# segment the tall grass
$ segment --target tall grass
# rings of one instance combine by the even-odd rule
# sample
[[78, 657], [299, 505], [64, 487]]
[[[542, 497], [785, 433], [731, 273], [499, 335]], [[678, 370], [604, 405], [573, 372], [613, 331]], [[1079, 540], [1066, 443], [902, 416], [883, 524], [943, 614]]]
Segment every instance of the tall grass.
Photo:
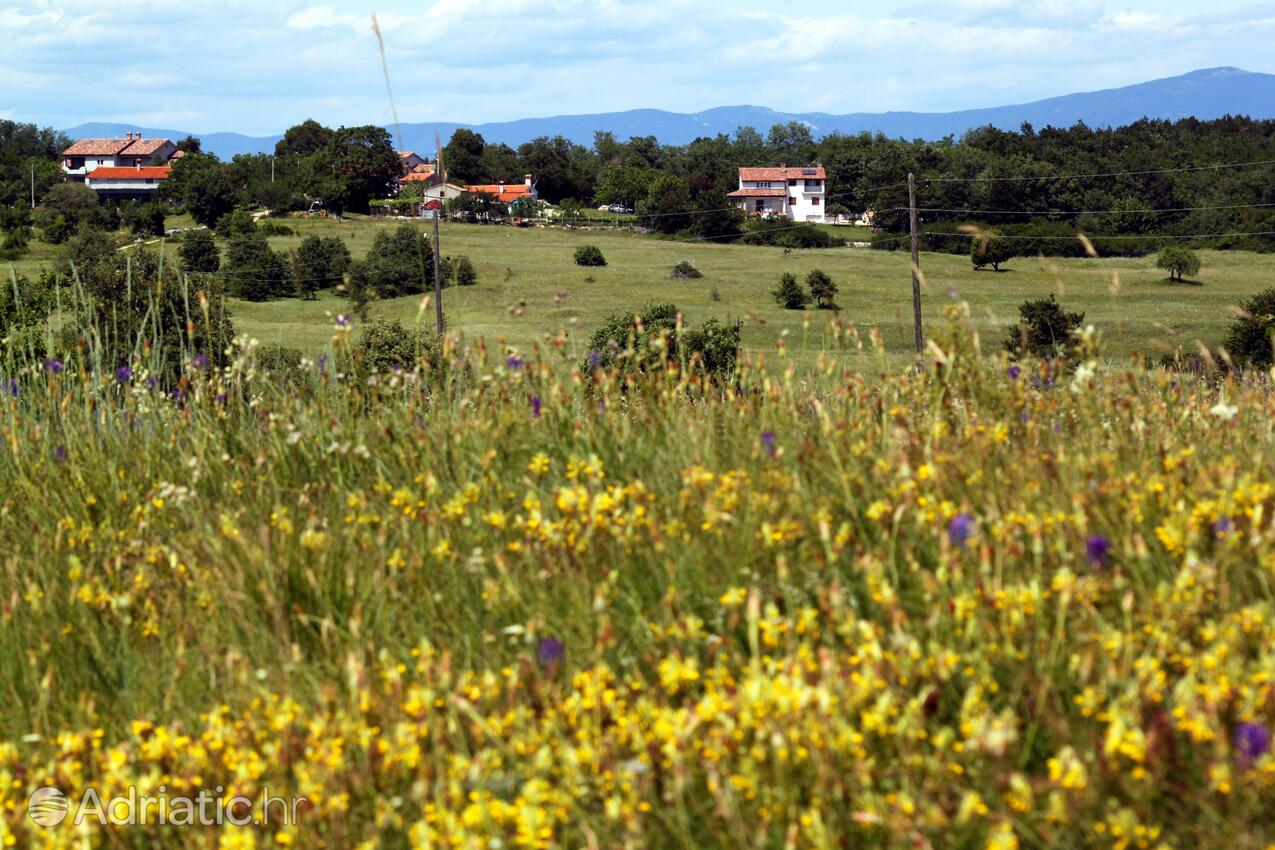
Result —
[[[1259, 850], [1274, 832], [1275, 759], [1249, 746], [1275, 719], [1275, 600], [1271, 421], [1275, 400], [1265, 379], [1187, 377], [1104, 361], [1091, 334], [1078, 370], [1011, 364], [981, 349], [964, 310], [953, 306], [920, 371], [852, 372], [840, 352], [873, 344], [835, 324], [816, 370], [750, 360], [729, 385], [709, 384], [677, 362], [651, 374], [579, 374], [579, 356], [562, 337], [522, 352], [452, 339], [420, 370], [365, 376], [348, 365], [349, 332], [335, 327], [330, 352], [284, 380], [262, 372], [246, 339], [221, 370], [186, 361], [177, 386], [147, 386], [143, 361], [126, 379], [89, 355], [57, 374], [41, 361], [10, 359], [0, 413], [0, 602], [0, 800], [0, 836], [24, 847], [753, 847], [1229, 847]], [[211, 787], [307, 797], [298, 825], [263, 828], [38, 828], [25, 817], [26, 795], [45, 784], [65, 791]]]

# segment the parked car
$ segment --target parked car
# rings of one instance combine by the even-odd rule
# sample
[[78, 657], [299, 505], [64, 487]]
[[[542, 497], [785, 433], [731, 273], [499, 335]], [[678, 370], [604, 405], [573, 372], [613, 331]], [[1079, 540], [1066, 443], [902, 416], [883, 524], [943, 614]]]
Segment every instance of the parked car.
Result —
[[632, 214], [635, 210], [618, 204], [614, 204], [605, 208], [609, 212], [619, 214]]

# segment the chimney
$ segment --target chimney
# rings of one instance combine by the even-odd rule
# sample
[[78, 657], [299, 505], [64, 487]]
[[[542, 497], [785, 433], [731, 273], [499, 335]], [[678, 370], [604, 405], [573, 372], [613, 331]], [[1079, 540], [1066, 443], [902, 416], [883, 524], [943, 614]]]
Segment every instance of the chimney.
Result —
[[132, 131], [127, 131], [126, 134], [126, 138], [131, 141], [133, 136]]
[[524, 175], [524, 185], [530, 188], [533, 184], [533, 175], [529, 173]]
[[785, 162], [781, 162], [779, 165], [780, 169], [785, 168], [787, 167]]

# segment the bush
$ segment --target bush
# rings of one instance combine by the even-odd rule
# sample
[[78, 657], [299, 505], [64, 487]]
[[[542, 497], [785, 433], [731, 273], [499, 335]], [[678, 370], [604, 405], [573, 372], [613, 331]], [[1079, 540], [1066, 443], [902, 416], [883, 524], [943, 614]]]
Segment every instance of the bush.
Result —
[[211, 273], [219, 271], [221, 263], [220, 252], [211, 233], [206, 230], [191, 230], [182, 237], [179, 253], [183, 267], [187, 272]]
[[41, 198], [40, 205], [42, 210], [61, 216], [73, 231], [84, 225], [92, 227], [103, 227], [106, 223], [105, 209], [100, 203], [96, 192], [81, 183], [58, 183], [51, 187]]
[[379, 230], [365, 260], [353, 264], [351, 274], [351, 299], [357, 312], [361, 312], [371, 300], [398, 297], [425, 292], [433, 287], [433, 251], [429, 240], [411, 224], [404, 224], [392, 230]]
[[574, 259], [576, 265], [587, 267], [599, 267], [606, 266], [607, 262], [599, 248], [593, 245], [584, 245], [579, 247], [575, 250]]
[[1263, 369], [1269, 368], [1273, 363], [1272, 340], [1272, 331], [1275, 327], [1275, 287], [1258, 293], [1241, 304], [1243, 314], [1233, 319], [1223, 345], [1235, 363]]
[[264, 301], [296, 294], [288, 262], [283, 255], [270, 249], [265, 237], [258, 232], [234, 236], [229, 242], [224, 270], [227, 278], [227, 289], [233, 297], [251, 301]]
[[398, 320], [380, 319], [364, 327], [356, 343], [344, 357], [342, 369], [360, 375], [415, 370], [423, 357], [432, 357], [437, 348], [435, 337], [416, 328], [407, 328]]
[[290, 236], [295, 235], [294, 228], [267, 218], [257, 224], [257, 229], [263, 234], [267, 236]]
[[838, 288], [834, 281], [825, 273], [817, 269], [810, 272], [806, 280], [806, 286], [820, 309], [836, 309], [835, 298]]
[[305, 238], [293, 256], [293, 272], [299, 294], [310, 300], [318, 290], [337, 286], [351, 267], [352, 261], [348, 248], [339, 237], [321, 237], [312, 235]]
[[454, 277], [455, 283], [459, 286], [472, 286], [478, 284], [478, 279], [476, 271], [472, 263], [468, 257], [461, 256], [456, 259]]
[[680, 261], [673, 267], [671, 277], [674, 279], [699, 279], [704, 276], [693, 264], [688, 258]]
[[1005, 349], [1016, 356], [1031, 355], [1045, 359], [1071, 356], [1077, 344], [1076, 334], [1084, 319], [1084, 313], [1066, 313], [1052, 293], [1048, 298], [1024, 302], [1019, 307], [1020, 321], [1017, 327], [1008, 330], [1005, 342]]
[[971, 260], [975, 269], [980, 270], [989, 265], [996, 271], [1000, 271], [1000, 266], [1016, 256], [1016, 251], [1011, 240], [994, 235], [990, 235], [982, 239], [974, 238], [970, 254]]
[[776, 303], [786, 309], [795, 310], [804, 309], [810, 302], [810, 297], [798, 282], [795, 276], [790, 273], [784, 273], [779, 284], [771, 293]]
[[154, 202], [143, 203], [131, 202], [121, 206], [121, 225], [136, 235], [144, 237], [157, 236], [163, 236], [165, 232], [165, 209], [161, 204]]
[[17, 259], [27, 252], [29, 243], [29, 232], [27, 226], [20, 226], [7, 232], [2, 243], [0, 243], [0, 259]]
[[250, 214], [241, 209], [235, 209], [219, 217], [214, 229], [217, 236], [224, 239], [230, 239], [234, 237], [257, 233], [259, 229]]
[[53, 210], [47, 209], [42, 209], [37, 211], [34, 217], [34, 223], [40, 229], [42, 241], [51, 244], [64, 244], [70, 237], [74, 229], [63, 215]]
[[302, 357], [302, 351], [277, 344], [259, 346], [254, 352], [254, 358], [258, 369], [284, 379], [290, 379], [299, 376]]
[[745, 244], [783, 247], [801, 249], [830, 248], [838, 243], [830, 234], [813, 224], [804, 223], [795, 225], [786, 218], [780, 218], [756, 218], [749, 221], [742, 240]]
[[[728, 327], [715, 320], [710, 320], [696, 330], [684, 329], [679, 339], [677, 328], [678, 311], [676, 305], [669, 303], [647, 304], [639, 316], [631, 312], [611, 316], [590, 338], [590, 355], [581, 370], [590, 373], [593, 369], [619, 366], [626, 371], [645, 371], [685, 356], [690, 367], [708, 374], [720, 376], [733, 373], [740, 343], [740, 329], [738, 325]], [[666, 341], [666, 346], [653, 346], [651, 341], [662, 338]]]
[[1183, 281], [1186, 276], [1192, 276], [1200, 272], [1201, 264], [1199, 256], [1193, 251], [1185, 247], [1177, 245], [1170, 245], [1162, 250], [1157, 257], [1157, 268], [1168, 271], [1170, 275], [1170, 280]]

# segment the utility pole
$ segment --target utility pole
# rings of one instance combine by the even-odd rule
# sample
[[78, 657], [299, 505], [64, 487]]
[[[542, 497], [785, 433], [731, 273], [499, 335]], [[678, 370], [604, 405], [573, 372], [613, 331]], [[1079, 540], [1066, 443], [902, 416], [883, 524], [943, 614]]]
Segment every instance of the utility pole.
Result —
[[918, 234], [918, 220], [916, 194], [916, 182], [914, 174], [909, 173], [908, 178], [912, 276], [913, 311], [914, 315], [915, 346], [917, 354], [921, 354], [923, 350], [923, 340], [921, 310], [921, 295]]
[[34, 163], [31, 163], [30, 168], [31, 209], [34, 210], [36, 206], [35, 189], [35, 184]]
[[271, 183], [273, 184], [275, 181], [275, 157], [272, 155], [270, 159], [271, 163]]
[[[433, 210], [433, 239], [434, 279], [434, 293], [436, 312], [437, 333], [441, 337], [444, 331], [444, 317], [442, 303], [442, 279], [440, 245], [440, 220], [442, 209]], [[441, 140], [436, 132], [436, 151], [437, 169], [439, 177], [440, 200], [445, 197], [446, 176], [444, 167]]]

